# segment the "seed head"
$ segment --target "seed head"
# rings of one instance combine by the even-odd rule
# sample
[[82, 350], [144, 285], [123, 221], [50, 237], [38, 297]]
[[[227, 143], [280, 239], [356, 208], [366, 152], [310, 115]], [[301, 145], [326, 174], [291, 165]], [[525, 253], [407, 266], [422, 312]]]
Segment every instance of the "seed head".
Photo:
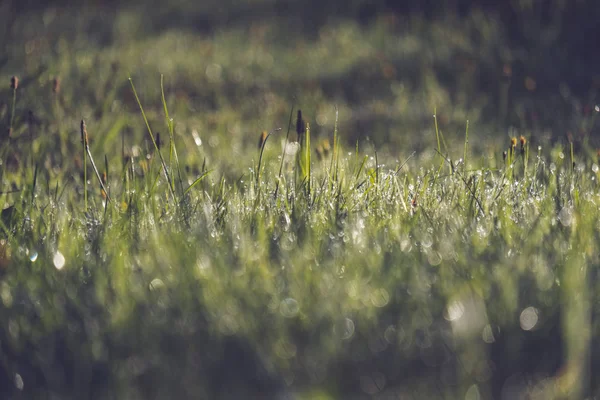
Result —
[[517, 144], [517, 139], [516, 137], [512, 137], [510, 143], [509, 152], [511, 156], [511, 158], [513, 154]]
[[11, 79], [11, 89], [15, 90], [17, 89], [19, 84], [19, 80], [17, 76], [12, 76]]
[[[105, 171], [103, 171], [101, 178], [102, 183], [105, 185], [107, 185], [107, 172]], [[107, 194], [103, 188], [101, 188], [100, 192], [103, 199], [105, 199], [107, 198]]]
[[88, 136], [85, 122], [82, 118], [81, 123], [81, 138], [82, 142], [86, 147], [88, 144]]
[[413, 208], [419, 207], [418, 206], [418, 202], [416, 194], [415, 197], [412, 199], [411, 204]]
[[266, 140], [267, 136], [268, 136], [267, 131], [262, 131], [260, 136], [259, 138], [258, 147], [259, 151], [263, 146]]

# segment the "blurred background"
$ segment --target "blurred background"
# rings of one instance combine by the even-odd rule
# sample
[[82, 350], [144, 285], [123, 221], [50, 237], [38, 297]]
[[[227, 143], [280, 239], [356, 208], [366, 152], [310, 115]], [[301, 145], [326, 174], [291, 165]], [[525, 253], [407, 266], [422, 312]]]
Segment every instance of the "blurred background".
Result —
[[[334, 125], [334, 107], [338, 107], [345, 140], [352, 145], [367, 138], [393, 152], [408, 147], [416, 150], [431, 144], [434, 109], [445, 138], [463, 137], [466, 120], [485, 143], [502, 142], [516, 133], [546, 140], [582, 139], [590, 134], [583, 120], [592, 113], [600, 83], [599, 57], [594, 45], [599, 37], [600, 4], [589, 0], [517, 0], [498, 2], [456, 0], [401, 2], [386, 0], [364, 1], [229, 0], [219, 1], [54, 1], [3, 1], [0, 68], [4, 76], [22, 75], [39, 84], [48, 84], [52, 76], [61, 76], [78, 85], [77, 114], [90, 116], [99, 112], [91, 109], [100, 105], [105, 109], [133, 106], [125, 77], [130, 73], [145, 94], [158, 98], [158, 74], [162, 72], [179, 120], [200, 130], [224, 130], [237, 137], [286, 123], [286, 115], [292, 103], [303, 109], [316, 134], [329, 135]], [[114, 88], [117, 95], [105, 97]]]

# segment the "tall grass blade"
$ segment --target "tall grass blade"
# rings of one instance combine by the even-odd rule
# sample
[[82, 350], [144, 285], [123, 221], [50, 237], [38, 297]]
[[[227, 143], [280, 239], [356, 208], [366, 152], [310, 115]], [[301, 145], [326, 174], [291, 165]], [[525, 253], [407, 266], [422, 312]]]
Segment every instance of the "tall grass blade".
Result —
[[131, 77], [129, 77], [129, 81], [131, 85], [136, 101], [140, 109], [142, 116], [155, 149], [159, 156], [164, 174], [173, 199], [175, 199], [175, 194], [167, 167], [165, 161], [159, 148], [158, 147], [156, 140], [151, 128], [140, 100]]

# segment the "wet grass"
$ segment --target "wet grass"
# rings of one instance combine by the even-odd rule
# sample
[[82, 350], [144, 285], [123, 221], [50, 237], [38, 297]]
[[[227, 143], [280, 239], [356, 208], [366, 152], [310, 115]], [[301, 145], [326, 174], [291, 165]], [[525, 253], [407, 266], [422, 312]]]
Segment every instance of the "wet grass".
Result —
[[[598, 156], [589, 139], [597, 125], [594, 104], [569, 121], [578, 129], [568, 142], [550, 142], [526, 120], [512, 140], [496, 123], [521, 114], [518, 100], [505, 105], [503, 117], [485, 105], [501, 103], [504, 89], [518, 73], [493, 60], [458, 65], [498, 68], [499, 85], [485, 92], [469, 73], [451, 67], [480, 53], [472, 32], [483, 32], [503, 43], [502, 27], [488, 21], [447, 19], [432, 27], [416, 16], [399, 25], [398, 17], [385, 16], [366, 26], [343, 20], [323, 26], [310, 41], [276, 23], [260, 22], [246, 28], [231, 26], [200, 37], [196, 31], [168, 29], [146, 37], [134, 11], [81, 14], [73, 33], [60, 29], [72, 16], [69, 11], [46, 10], [37, 17], [44, 28], [17, 18], [12, 28], [24, 36], [10, 45], [0, 118], [11, 133], [3, 136], [0, 259], [0, 394], [8, 397], [117, 398], [313, 398], [514, 398], [526, 393], [537, 398], [575, 398], [595, 392], [600, 355], [594, 343], [597, 335], [599, 213]], [[90, 26], [111, 17], [113, 33]], [[458, 85], [454, 88], [440, 74], [440, 64]], [[20, 81], [10, 81], [10, 70], [19, 71]]]

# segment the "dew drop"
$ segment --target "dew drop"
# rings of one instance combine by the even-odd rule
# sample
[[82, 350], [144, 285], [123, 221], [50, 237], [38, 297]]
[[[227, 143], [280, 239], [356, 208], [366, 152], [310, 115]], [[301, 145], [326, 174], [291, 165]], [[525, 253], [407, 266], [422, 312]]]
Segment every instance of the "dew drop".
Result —
[[54, 256], [53, 259], [53, 263], [56, 269], [58, 270], [62, 270], [65, 264], [65, 258], [63, 254], [59, 251], [57, 251]]
[[152, 291], [154, 291], [164, 287], [165, 286], [164, 282], [160, 279], [158, 278], [154, 278], [149, 285], [149, 289]]
[[421, 243], [424, 248], [429, 248], [432, 246], [433, 242], [433, 240], [431, 236], [429, 235], [425, 235], [422, 240]]
[[16, 373], [18, 374], [15, 374], [14, 381], [15, 387], [20, 391], [22, 391], [24, 387], [24, 383], [22, 378], [20, 374]]
[[495, 342], [495, 338], [492, 327], [488, 324], [483, 328], [482, 333], [482, 338], [484, 342], [490, 344]]
[[384, 288], [381, 288], [377, 289], [371, 294], [370, 299], [373, 305], [376, 307], [380, 308], [385, 306], [389, 303], [390, 297], [388, 292]]
[[193, 139], [196, 146], [198, 146], [198, 147], [202, 145], [202, 141], [197, 130], [195, 128], [192, 132]]
[[335, 333], [339, 335], [342, 340], [346, 340], [350, 339], [354, 335], [355, 329], [355, 325], [353, 321], [349, 318], [345, 318], [339, 325], [334, 328]]
[[558, 215], [558, 219], [564, 227], [565, 226], [570, 226], [573, 222], [574, 219], [572, 207], [566, 206], [561, 209], [561, 210]]
[[35, 262], [37, 260], [38, 256], [38, 255], [37, 251], [33, 250], [32, 250], [29, 256], [29, 258], [31, 262]]
[[463, 303], [457, 300], [450, 302], [447, 307], [446, 312], [444, 316], [448, 321], [454, 321], [459, 319], [463, 316], [465, 309]]
[[529, 331], [535, 328], [538, 322], [538, 316], [539, 310], [534, 307], [528, 307], [523, 310], [520, 316], [520, 325], [523, 330]]
[[435, 266], [436, 266], [440, 265], [442, 261], [442, 257], [440, 253], [437, 251], [429, 251], [427, 255], [427, 259], [430, 265]]
[[298, 314], [299, 310], [299, 306], [298, 301], [292, 298], [287, 298], [283, 300], [282, 300], [279, 308], [280, 312], [284, 317], [288, 318], [292, 318], [296, 316]]

